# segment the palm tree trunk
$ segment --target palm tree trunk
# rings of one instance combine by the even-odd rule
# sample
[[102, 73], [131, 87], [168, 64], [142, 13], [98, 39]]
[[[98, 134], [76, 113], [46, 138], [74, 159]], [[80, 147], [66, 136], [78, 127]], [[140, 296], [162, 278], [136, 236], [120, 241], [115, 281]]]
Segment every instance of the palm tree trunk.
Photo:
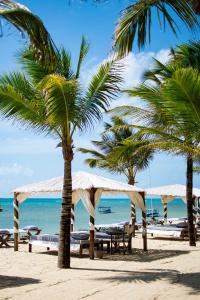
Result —
[[188, 224], [189, 242], [190, 246], [196, 246], [195, 225], [194, 227], [193, 218], [193, 204], [194, 200], [193, 195], [193, 160], [191, 156], [192, 155], [188, 155], [187, 160], [187, 172], [186, 191], [187, 209]]
[[72, 180], [71, 165], [73, 157], [73, 153], [71, 145], [63, 145], [64, 170], [63, 188], [62, 197], [61, 219], [60, 220], [60, 237], [59, 242], [58, 263], [58, 267], [61, 268], [70, 268], [70, 234], [71, 218], [72, 196]]
[[135, 184], [135, 177], [133, 175], [129, 175], [128, 178], [128, 184], [133, 185]]
[[[133, 236], [135, 236], [135, 227], [136, 219], [136, 215], [135, 202], [134, 204], [131, 200], [131, 222], [134, 228], [133, 232]], [[132, 170], [129, 170], [128, 183], [128, 184], [133, 185], [135, 184], [135, 176], [133, 174]]]

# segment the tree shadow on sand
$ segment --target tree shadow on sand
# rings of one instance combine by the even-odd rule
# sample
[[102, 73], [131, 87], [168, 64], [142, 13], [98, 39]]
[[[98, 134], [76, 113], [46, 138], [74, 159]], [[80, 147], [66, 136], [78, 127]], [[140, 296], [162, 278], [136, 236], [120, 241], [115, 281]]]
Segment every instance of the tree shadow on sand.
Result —
[[[103, 277], [97, 276], [99, 277], [93, 277], [87, 280], [96, 280], [105, 282], [118, 283], [127, 283], [127, 282], [131, 283], [135, 282], [136, 283], [142, 283], [146, 284], [157, 281], [161, 280], [165, 280], [172, 284], [176, 284], [184, 286], [191, 289], [187, 294], [194, 295], [198, 295], [200, 292], [200, 283], [199, 285], [200, 272], [192, 273], [181, 273], [176, 270], [165, 269], [167, 270], [157, 269], [148, 269], [141, 271], [118, 270], [114, 269], [105, 269], [95, 268], [91, 269], [87, 268], [73, 268], [79, 270], [83, 270], [103, 272]], [[115, 275], [110, 276], [110, 272], [119, 273]], [[108, 276], [105, 276], [105, 271], [109, 271]]]
[[138, 249], [133, 249], [132, 252], [132, 254], [127, 254], [125, 255], [121, 254], [105, 255], [103, 259], [107, 260], [122, 261], [128, 261], [149, 262], [163, 259], [170, 258], [186, 254], [187, 254], [191, 251], [175, 250], [165, 250], [155, 249], [151, 249], [146, 252], [142, 250]]
[[0, 275], [0, 291], [1, 289], [17, 287], [30, 284], [37, 284], [41, 282], [39, 279], [30, 278], [26, 277], [10, 276], [8, 276]]

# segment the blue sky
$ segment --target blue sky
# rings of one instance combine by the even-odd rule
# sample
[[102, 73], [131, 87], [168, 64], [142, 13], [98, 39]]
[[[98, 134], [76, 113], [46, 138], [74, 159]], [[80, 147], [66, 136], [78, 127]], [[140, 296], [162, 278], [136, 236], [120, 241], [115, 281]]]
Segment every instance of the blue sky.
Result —
[[[78, 0], [71, 0], [70, 6], [68, 0], [61, 0], [57, 1], [47, 0], [22, 0], [20, 1], [41, 18], [57, 45], [62, 45], [71, 51], [74, 63], [75, 65], [82, 34], [90, 41], [90, 52], [83, 68], [82, 77], [83, 83], [87, 83], [88, 79], [97, 67], [108, 55], [112, 44], [112, 38], [116, 22], [121, 10], [132, 1], [120, 0], [111, 0], [99, 5], [93, 3], [89, 0], [84, 3]], [[1, 197], [10, 195], [11, 190], [16, 187], [24, 184], [57, 176], [63, 174], [63, 162], [60, 150], [55, 148], [56, 144], [55, 140], [36, 134], [30, 130], [25, 130], [18, 125], [5, 121], [0, 121], [0, 138], [1, 142], [0, 153], [0, 183]], [[129, 87], [139, 83], [141, 75], [144, 70], [152, 65], [152, 56], [155, 56], [163, 61], [166, 61], [169, 47], [174, 46], [190, 39], [197, 39], [197, 33], [193, 34], [182, 26], [177, 39], [168, 28], [165, 33], [161, 30], [156, 22], [153, 22], [152, 38], [150, 47], [148, 44], [140, 53], [135, 45], [133, 51], [125, 61], [127, 68], [125, 74], [125, 86]], [[157, 154], [147, 170], [137, 175], [138, 186], [145, 187], [155, 186], [163, 184], [185, 183], [185, 163], [184, 158], [171, 156], [166, 154]], [[16, 54], [19, 49], [23, 48], [25, 42], [13, 28], [6, 26], [4, 30], [4, 35], [0, 40], [1, 50], [0, 73], [9, 72], [20, 69], [16, 62]], [[122, 176], [114, 176], [102, 171], [90, 169], [84, 164], [84, 155], [76, 153], [73, 165], [73, 171], [81, 170], [125, 180]], [[88, 146], [91, 139], [98, 139], [98, 135], [102, 128], [102, 124], [96, 124], [95, 129], [84, 135], [77, 134], [75, 144], [78, 146]], [[130, 103], [130, 99], [121, 97], [111, 105]], [[200, 186], [200, 179], [195, 175], [194, 182], [197, 187]]]

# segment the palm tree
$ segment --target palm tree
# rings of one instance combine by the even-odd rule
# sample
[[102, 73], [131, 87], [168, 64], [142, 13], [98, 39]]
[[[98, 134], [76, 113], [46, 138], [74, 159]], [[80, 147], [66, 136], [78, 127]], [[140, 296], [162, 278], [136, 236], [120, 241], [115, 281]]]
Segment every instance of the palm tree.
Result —
[[122, 107], [117, 109], [117, 111], [124, 115], [129, 115], [137, 121], [144, 121], [138, 125], [133, 125], [131, 127], [140, 129], [140, 134], [145, 135], [151, 136], [152, 142], [147, 146], [155, 149], [167, 151], [179, 155], [183, 155], [186, 157], [187, 165], [186, 192], [190, 245], [195, 246], [195, 230], [193, 222], [193, 201], [194, 201], [192, 192], [193, 184], [193, 161], [200, 152], [200, 110], [199, 106], [200, 98], [200, 76], [199, 71], [191, 68], [178, 68], [160, 84], [142, 84], [138, 87], [127, 91], [128, 95], [140, 98], [147, 103], [147, 108], [133, 107]]
[[26, 74], [20, 73], [14, 73], [6, 75], [0, 77], [0, 110], [2, 115], [6, 118], [10, 118], [18, 121], [23, 125], [33, 128], [41, 132], [54, 135], [58, 140], [62, 151], [64, 162], [64, 176], [62, 198], [62, 203], [60, 225], [60, 237], [58, 259], [58, 266], [61, 268], [70, 268], [70, 225], [72, 198], [72, 180], [71, 167], [74, 154], [74, 133], [79, 130], [84, 132], [92, 125], [95, 120], [100, 120], [102, 116], [102, 112], [109, 106], [109, 101], [117, 94], [121, 80], [121, 69], [119, 63], [115, 61], [107, 61], [99, 67], [98, 71], [93, 76], [87, 88], [84, 92], [81, 86], [79, 77], [82, 64], [89, 50], [89, 46], [83, 37], [81, 45], [79, 57], [75, 73], [71, 67], [71, 55], [62, 48], [57, 54], [56, 58], [58, 63], [55, 69], [50, 73], [48, 67], [43, 66], [38, 62], [30, 49], [26, 50], [24, 54], [21, 58], [21, 62]]
[[198, 25], [198, 20], [197, 15], [200, 15], [200, 4], [199, 0], [193, 0], [189, 1], [185, 0], [138, 0], [131, 5], [124, 9], [121, 16], [118, 21], [115, 31], [114, 40], [114, 47], [117, 51], [120, 57], [126, 56], [132, 49], [133, 43], [137, 35], [137, 43], [139, 48], [144, 47], [148, 38], [150, 43], [151, 37], [151, 25], [152, 19], [157, 16], [159, 25], [165, 28], [166, 22], [176, 36], [179, 29], [174, 19], [174, 14], [190, 29], [194, 28], [195, 25]]
[[[101, 140], [97, 141], [92, 141], [92, 144], [99, 150], [95, 150], [84, 148], [79, 149], [82, 153], [91, 154], [93, 158], [89, 158], [84, 161], [92, 168], [96, 168], [95, 167], [110, 171], [110, 172], [115, 173], [124, 174], [127, 178], [129, 184], [134, 185], [137, 172], [144, 169], [148, 167], [149, 163], [153, 156], [153, 151], [148, 149], [144, 149], [140, 153], [138, 148], [137, 143], [145, 145], [147, 142], [142, 140], [138, 135], [134, 136], [134, 132], [132, 129], [124, 128], [117, 131], [112, 130], [113, 127], [118, 126], [125, 126], [129, 125], [122, 119], [117, 117], [113, 117], [111, 124], [105, 122], [105, 132], [101, 134]], [[136, 143], [133, 148], [132, 144], [125, 143], [130, 137], [134, 139]], [[137, 155], [134, 155], [137, 149], [138, 153]]]
[[[51, 38], [43, 23], [38, 16], [34, 15], [28, 8], [14, 1], [10, 0], [0, 0], [0, 17], [7, 21], [7, 22], [11, 24], [24, 35], [24, 33], [27, 33], [30, 39], [31, 44], [34, 49], [34, 53], [37, 59], [39, 59], [41, 63], [50, 64], [56, 64], [55, 57], [56, 48]], [[3, 25], [0, 23], [1, 27]]]

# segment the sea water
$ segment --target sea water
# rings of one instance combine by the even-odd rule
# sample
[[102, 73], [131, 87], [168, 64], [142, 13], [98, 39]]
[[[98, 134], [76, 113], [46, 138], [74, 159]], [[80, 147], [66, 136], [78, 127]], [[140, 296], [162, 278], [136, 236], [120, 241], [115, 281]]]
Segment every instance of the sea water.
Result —
[[[59, 225], [61, 205], [61, 199], [55, 198], [48, 199], [44, 198], [30, 198], [19, 205], [20, 217], [20, 228], [29, 225], [36, 225], [42, 229], [43, 233], [55, 233], [59, 232]], [[109, 198], [102, 198], [99, 202], [95, 210], [95, 224], [108, 224], [130, 220], [130, 200], [125, 198], [115, 198], [117, 199]], [[0, 214], [0, 228], [13, 228], [13, 204], [12, 206], [13, 199], [9, 198], [5, 199], [0, 198], [0, 206], [3, 210]], [[81, 201], [79, 201], [75, 207], [75, 229], [89, 229], [89, 215]], [[182, 200], [177, 198], [168, 204], [168, 217], [186, 217], [186, 205]], [[155, 208], [159, 209], [160, 216], [163, 217], [163, 205], [160, 198], [152, 199], [146, 198], [146, 208]], [[111, 207], [112, 213], [106, 214], [100, 214], [98, 211], [98, 206], [107, 206]], [[139, 223], [141, 220], [141, 211], [138, 207], [136, 210], [137, 220]]]

